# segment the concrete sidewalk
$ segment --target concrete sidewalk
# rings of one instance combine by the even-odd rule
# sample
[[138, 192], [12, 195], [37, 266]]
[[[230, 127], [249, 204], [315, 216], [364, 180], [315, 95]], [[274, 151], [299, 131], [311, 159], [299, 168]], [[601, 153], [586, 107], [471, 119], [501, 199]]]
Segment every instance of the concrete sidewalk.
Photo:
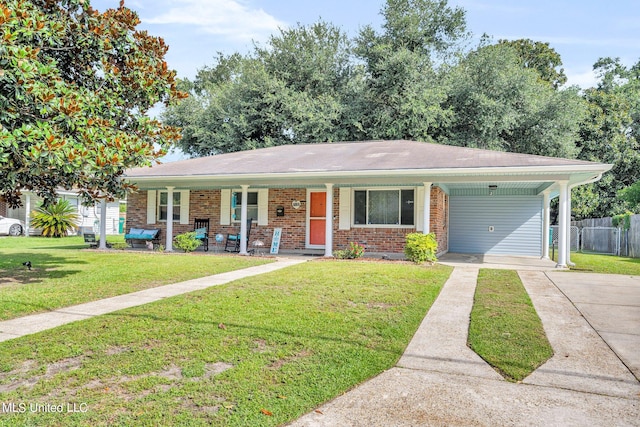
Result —
[[132, 293], [59, 309], [52, 311], [4, 321], [0, 322], [0, 342], [39, 332], [69, 323], [128, 308], [145, 304], [166, 298], [227, 283], [234, 280], [274, 271], [308, 261], [308, 259], [300, 258], [277, 258], [276, 262], [182, 282], [148, 289]]
[[294, 426], [450, 426], [590, 426], [597, 425], [640, 426], [640, 384], [586, 322], [575, 308], [541, 272], [534, 269], [519, 273], [541, 318], [555, 352], [552, 358], [521, 384], [507, 382], [466, 347], [467, 328], [478, 271], [477, 267], [456, 267], [397, 366], [368, 381], [290, 424]]

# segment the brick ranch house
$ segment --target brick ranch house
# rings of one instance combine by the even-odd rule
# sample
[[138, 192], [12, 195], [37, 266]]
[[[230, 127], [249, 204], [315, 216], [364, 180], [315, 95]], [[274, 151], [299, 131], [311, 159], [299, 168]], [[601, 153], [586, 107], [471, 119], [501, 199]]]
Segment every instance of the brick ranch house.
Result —
[[[570, 216], [570, 188], [598, 180], [612, 165], [566, 159], [492, 151], [401, 140], [287, 145], [179, 161], [127, 171], [126, 178], [140, 189], [128, 199], [126, 228], [160, 228], [168, 250], [172, 250], [172, 236], [193, 230], [194, 218], [210, 218], [210, 235], [246, 232], [246, 219], [253, 218], [249, 243], [242, 242], [240, 253], [245, 255], [257, 239], [269, 247], [275, 228], [282, 228], [280, 251], [287, 252], [322, 251], [327, 256], [355, 241], [364, 245], [368, 253], [402, 253], [406, 234], [413, 232], [434, 232], [437, 238], [439, 253], [503, 254], [548, 257], [549, 225], [549, 200], [560, 196], [560, 214], [559, 265], [564, 267]], [[167, 222], [167, 212], [173, 212], [173, 221]]]

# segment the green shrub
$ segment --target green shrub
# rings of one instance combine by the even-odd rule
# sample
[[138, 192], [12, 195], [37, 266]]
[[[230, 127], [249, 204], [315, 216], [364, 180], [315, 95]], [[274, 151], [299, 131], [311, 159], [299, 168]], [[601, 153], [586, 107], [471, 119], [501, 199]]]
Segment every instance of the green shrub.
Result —
[[630, 229], [631, 225], [631, 218], [634, 214], [630, 211], [626, 211], [624, 214], [616, 215], [612, 217], [612, 223], [613, 227], [617, 227], [621, 228], [626, 231]]
[[354, 259], [359, 258], [364, 255], [365, 249], [363, 246], [355, 242], [350, 242], [348, 248], [343, 250], [338, 250], [333, 253], [334, 257], [340, 259]]
[[419, 264], [427, 261], [432, 262], [437, 261], [436, 252], [437, 254], [437, 242], [434, 233], [425, 234], [421, 233], [411, 233], [406, 236], [406, 242], [404, 250], [405, 255], [409, 260]]
[[47, 206], [42, 205], [32, 212], [31, 227], [42, 229], [42, 235], [46, 237], [54, 237], [59, 238], [67, 235], [69, 230], [74, 230], [78, 228], [79, 216], [75, 207], [71, 206], [67, 200], [60, 200]]
[[188, 253], [196, 250], [202, 243], [202, 241], [196, 238], [196, 233], [192, 231], [193, 232], [189, 232], [183, 233], [178, 235], [174, 238], [176, 247]]

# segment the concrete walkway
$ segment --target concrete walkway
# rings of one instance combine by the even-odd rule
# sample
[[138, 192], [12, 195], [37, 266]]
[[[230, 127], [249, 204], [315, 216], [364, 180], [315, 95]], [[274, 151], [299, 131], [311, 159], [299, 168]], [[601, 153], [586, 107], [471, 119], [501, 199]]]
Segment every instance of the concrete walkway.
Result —
[[59, 309], [44, 313], [36, 314], [0, 322], [0, 342], [39, 332], [69, 323], [120, 310], [153, 302], [166, 298], [227, 283], [239, 279], [278, 270], [290, 266], [308, 261], [304, 258], [278, 258], [276, 262], [247, 268], [182, 282], [148, 289], [132, 293]]
[[640, 384], [567, 299], [538, 267], [518, 272], [541, 318], [555, 352], [552, 358], [521, 384], [506, 382], [478, 357], [466, 347], [467, 326], [478, 272], [478, 267], [458, 266], [454, 271], [419, 328], [398, 365], [293, 422], [291, 426], [543, 426], [640, 426]]

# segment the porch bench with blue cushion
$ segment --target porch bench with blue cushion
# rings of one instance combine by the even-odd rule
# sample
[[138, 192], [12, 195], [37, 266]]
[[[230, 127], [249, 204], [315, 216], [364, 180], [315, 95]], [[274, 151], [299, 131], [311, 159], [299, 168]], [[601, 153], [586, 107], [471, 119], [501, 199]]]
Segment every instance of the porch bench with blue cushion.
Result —
[[125, 241], [132, 247], [135, 242], [145, 242], [150, 241], [156, 244], [160, 244], [160, 229], [149, 229], [131, 228], [127, 234], [125, 234]]

